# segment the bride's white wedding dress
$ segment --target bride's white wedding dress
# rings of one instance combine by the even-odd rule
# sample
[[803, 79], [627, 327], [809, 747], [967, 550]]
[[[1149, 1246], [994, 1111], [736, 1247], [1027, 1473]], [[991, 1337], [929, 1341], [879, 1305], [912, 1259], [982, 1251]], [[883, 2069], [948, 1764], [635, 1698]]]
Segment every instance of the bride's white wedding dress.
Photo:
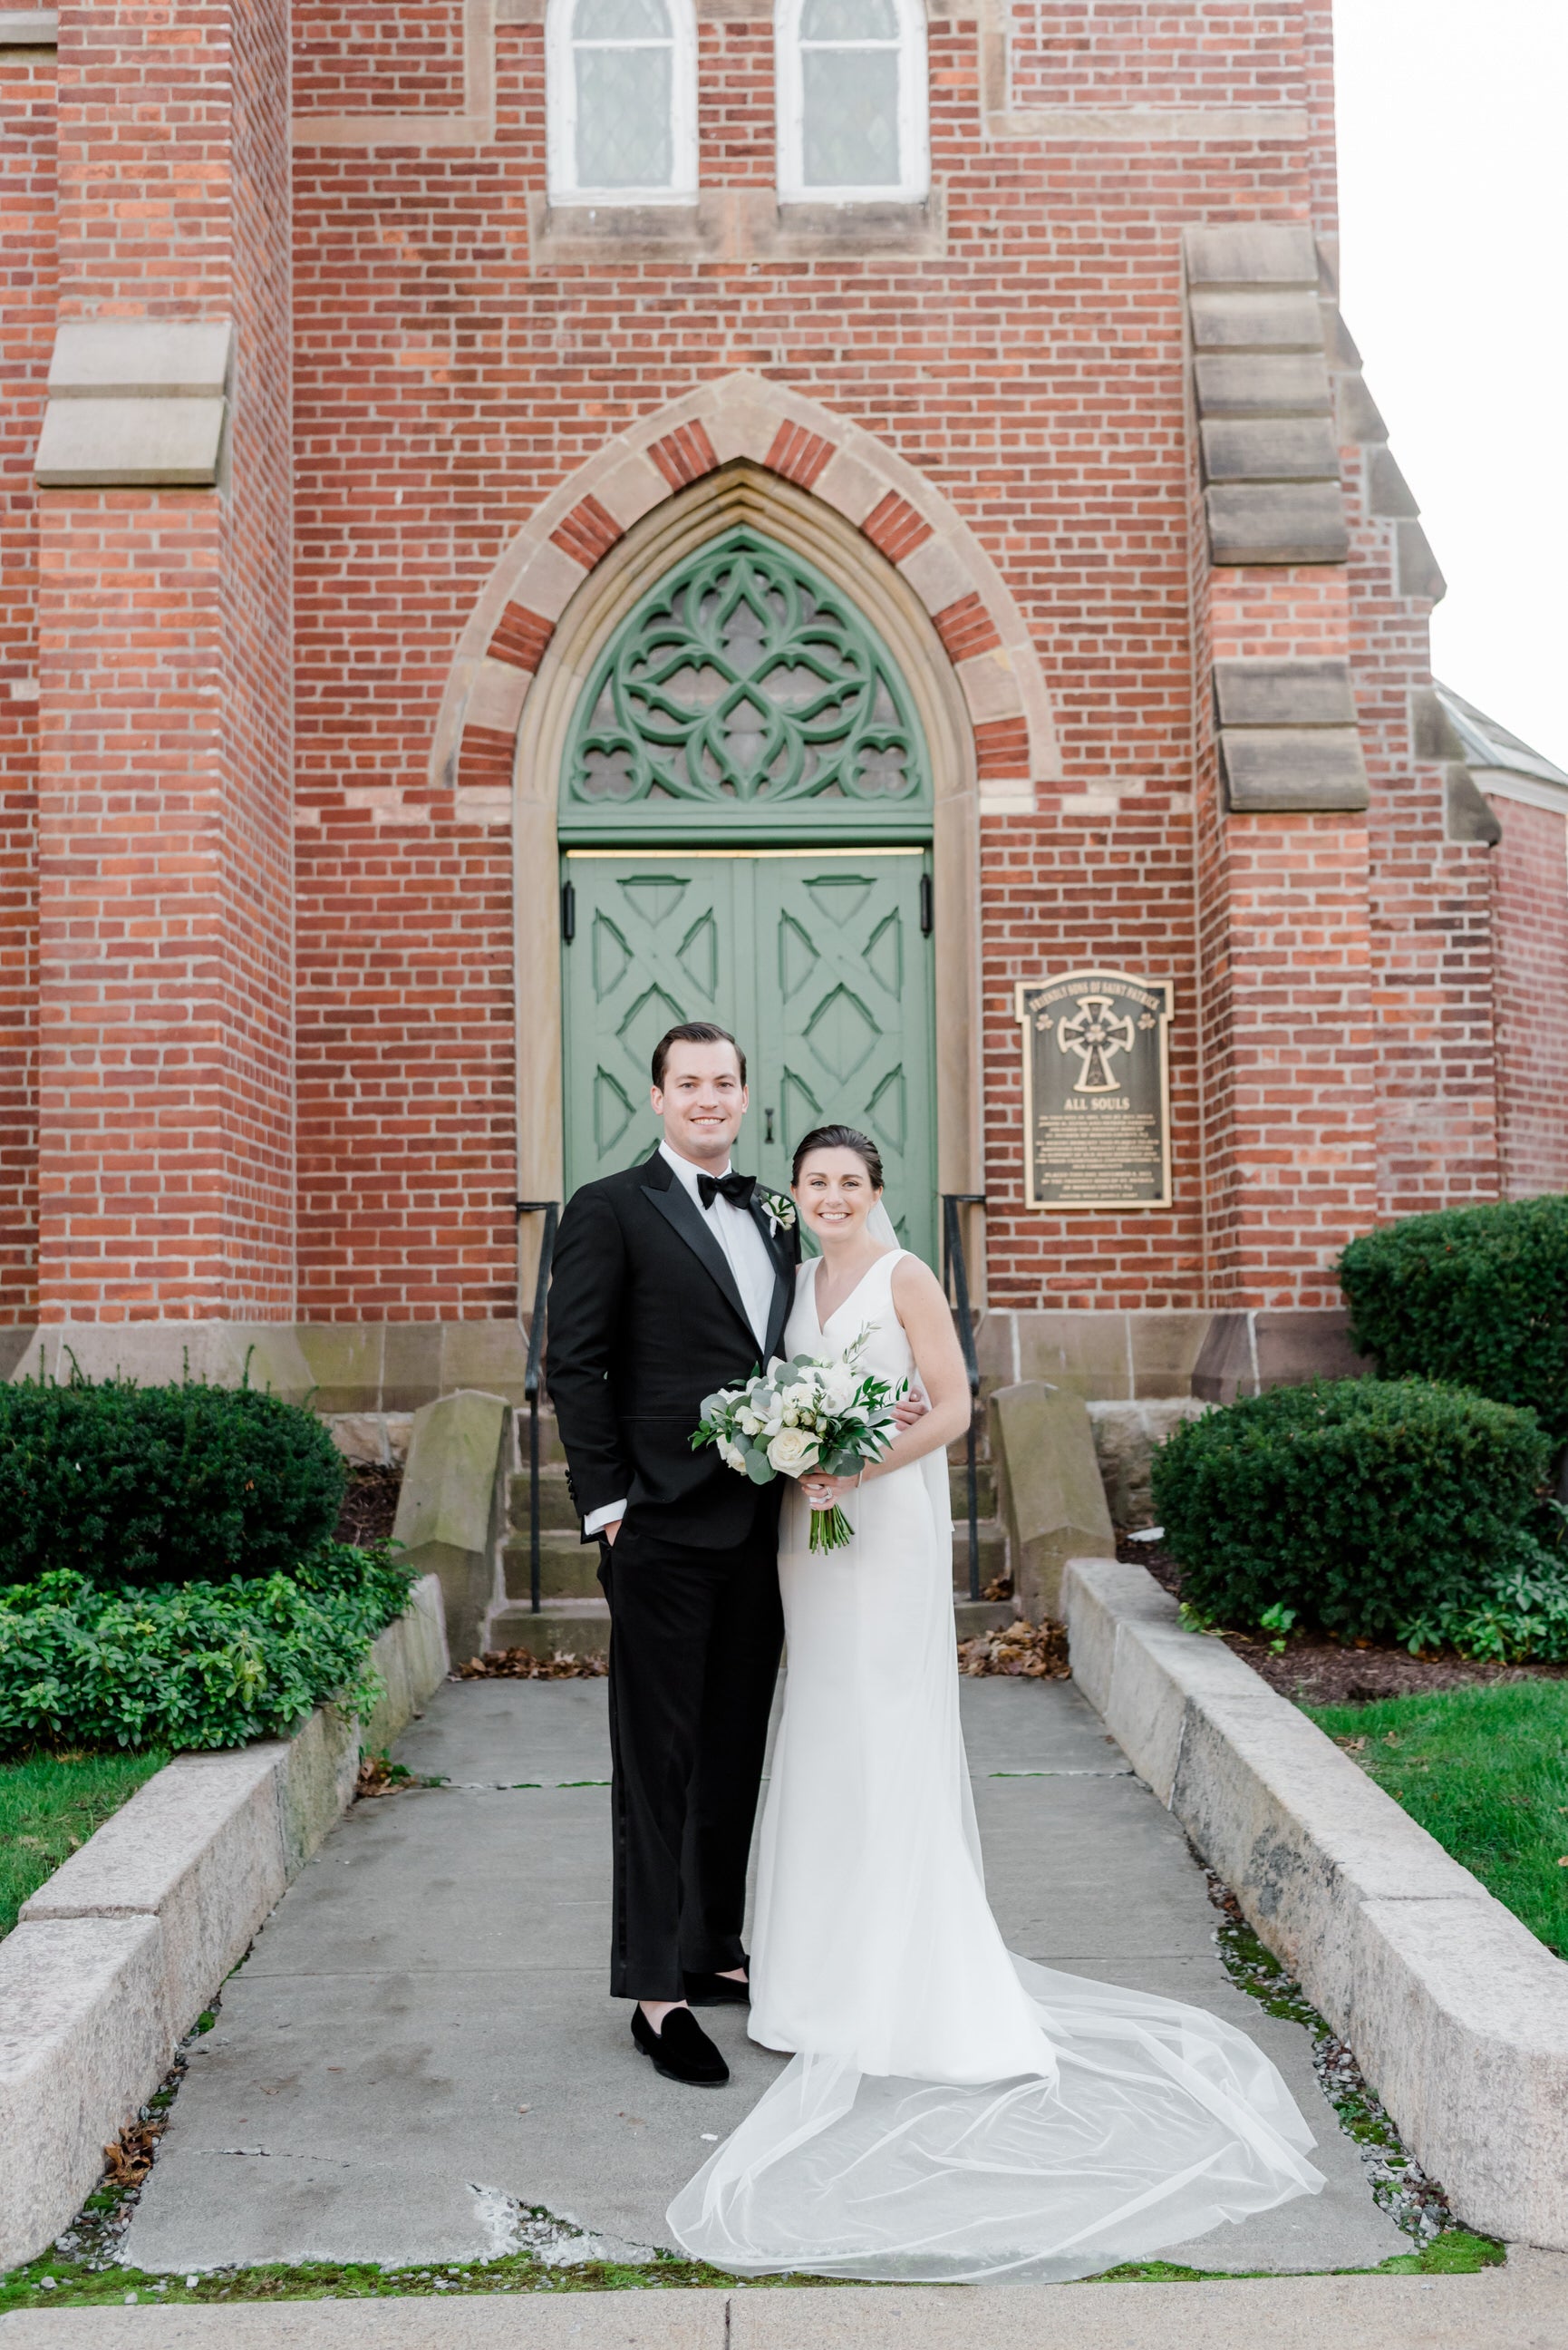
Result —
[[[786, 1690], [762, 1826], [752, 1972], [751, 2037], [794, 2058], [751, 2113], [669, 2208], [669, 2223], [686, 2251], [735, 2273], [790, 2269], [854, 2278], [943, 2282], [1083, 2277], [1321, 2188], [1310, 2133], [1274, 2067], [1241, 2033], [1198, 2009], [1052, 1970], [1008, 1953], [988, 1907], [959, 1714], [946, 1458], [940, 1451], [858, 1490], [842, 1504], [856, 1531], [849, 1547], [815, 1555], [807, 1549], [808, 1507], [793, 1485], [784, 1497], [779, 1563], [787, 1631]], [[883, 1256], [821, 1329], [815, 1310], [815, 1262], [801, 1266], [783, 1352], [837, 1350], [868, 1327], [864, 1365], [894, 1383], [912, 1375], [912, 1354], [890, 1298], [897, 1249]]]

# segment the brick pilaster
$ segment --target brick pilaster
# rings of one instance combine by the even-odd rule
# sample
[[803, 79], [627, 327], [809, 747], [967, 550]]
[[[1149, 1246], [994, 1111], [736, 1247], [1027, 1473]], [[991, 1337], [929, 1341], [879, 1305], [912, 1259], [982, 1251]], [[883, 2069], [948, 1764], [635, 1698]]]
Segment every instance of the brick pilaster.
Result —
[[40, 493], [40, 1316], [46, 1320], [286, 1316], [294, 1308], [290, 599], [288, 6], [280, 0], [66, 0], [59, 33], [59, 317], [234, 321], [235, 354], [226, 461], [216, 489], [75, 488]]

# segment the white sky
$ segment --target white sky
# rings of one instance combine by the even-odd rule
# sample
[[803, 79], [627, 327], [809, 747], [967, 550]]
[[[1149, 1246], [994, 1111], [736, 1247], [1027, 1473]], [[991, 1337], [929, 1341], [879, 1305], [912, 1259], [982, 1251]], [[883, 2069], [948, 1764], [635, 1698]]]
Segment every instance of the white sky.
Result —
[[1568, 168], [1563, 127], [1568, 90], [1568, 0], [1335, 0], [1343, 310], [1449, 588], [1432, 622], [1435, 674], [1558, 764], [1568, 769]]

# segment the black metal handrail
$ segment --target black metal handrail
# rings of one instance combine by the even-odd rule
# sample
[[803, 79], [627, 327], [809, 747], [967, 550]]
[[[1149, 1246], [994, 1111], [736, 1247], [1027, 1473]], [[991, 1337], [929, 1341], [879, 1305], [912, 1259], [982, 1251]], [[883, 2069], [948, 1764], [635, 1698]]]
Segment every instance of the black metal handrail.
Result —
[[981, 1384], [960, 1210], [963, 1205], [984, 1205], [982, 1194], [943, 1194], [943, 1287], [952, 1303], [970, 1388], [971, 1411], [966, 1439], [969, 1596], [972, 1602], [980, 1599], [976, 1416]]
[[541, 1608], [541, 1534], [539, 1473], [539, 1416], [545, 1341], [546, 1299], [559, 1212], [559, 1201], [516, 1201], [515, 1214], [542, 1213], [545, 1219], [537, 1269], [524, 1385], [524, 1399], [529, 1407], [530, 1525], [530, 1575], [531, 1611], [537, 1616]]

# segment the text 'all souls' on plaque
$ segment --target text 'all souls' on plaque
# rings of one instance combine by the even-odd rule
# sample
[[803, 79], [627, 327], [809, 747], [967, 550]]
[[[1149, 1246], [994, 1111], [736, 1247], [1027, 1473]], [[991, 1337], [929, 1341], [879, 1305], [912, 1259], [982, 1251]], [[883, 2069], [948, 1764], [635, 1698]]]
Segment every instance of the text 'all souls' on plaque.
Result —
[[1092, 968], [1016, 986], [1016, 1008], [1023, 1033], [1026, 1205], [1033, 1209], [1125, 1209], [1170, 1205], [1168, 1030], [1173, 1002], [1172, 984], [1112, 970]]

